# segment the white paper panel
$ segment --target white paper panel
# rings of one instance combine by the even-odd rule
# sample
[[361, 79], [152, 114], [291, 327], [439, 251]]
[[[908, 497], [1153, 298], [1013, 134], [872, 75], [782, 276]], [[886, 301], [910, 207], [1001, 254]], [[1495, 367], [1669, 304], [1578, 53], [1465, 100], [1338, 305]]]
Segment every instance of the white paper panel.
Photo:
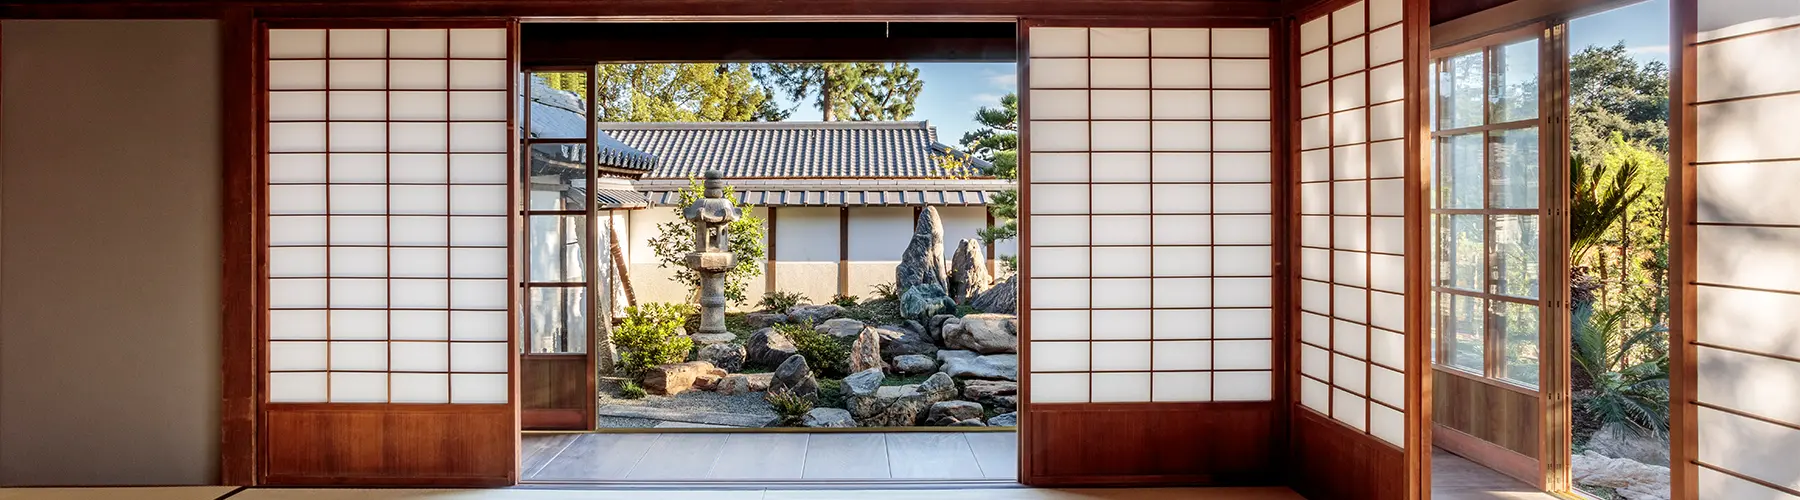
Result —
[[1332, 140], [1334, 145], [1342, 145], [1356, 143], [1367, 142], [1368, 128], [1366, 121], [1366, 112], [1362, 108], [1335, 114], [1332, 123]]
[[1089, 88], [1088, 59], [1049, 59], [1033, 58], [1030, 63], [1029, 72], [1029, 83], [1031, 89], [1065, 88]]
[[1160, 340], [1203, 339], [1211, 337], [1211, 317], [1212, 311], [1201, 309], [1166, 309], [1152, 311], [1154, 329], [1153, 337]]
[[270, 330], [269, 337], [273, 340], [321, 340], [327, 338], [327, 311], [307, 310], [272, 310], [269, 316]]
[[1031, 266], [1029, 275], [1034, 278], [1051, 277], [1087, 277], [1089, 273], [1089, 249], [1082, 247], [1034, 247], [1029, 249]]
[[467, 404], [494, 403], [507, 403], [510, 384], [508, 374], [469, 374], [455, 373], [450, 375], [451, 387], [451, 402]]
[[1370, 140], [1378, 141], [1403, 138], [1405, 129], [1404, 102], [1395, 102], [1373, 107], [1369, 109], [1369, 128]]
[[491, 215], [500, 216], [507, 214], [508, 195], [506, 185], [451, 185], [449, 189], [451, 215]]
[[326, 152], [326, 127], [325, 123], [307, 122], [298, 123], [270, 123], [268, 127], [268, 145], [270, 153], [311, 152]]
[[1303, 378], [1301, 382], [1301, 401], [1304, 406], [1323, 413], [1329, 413], [1330, 388], [1326, 385], [1316, 380]]
[[[1152, 126], [1151, 122], [1129, 121], [1125, 122], [1094, 122], [1090, 124], [1092, 136], [1092, 149], [1099, 151], [1144, 151], [1150, 149], [1151, 142], [1149, 137]], [[1164, 122], [1155, 122], [1160, 135], [1160, 129]]]
[[1356, 73], [1337, 78], [1331, 82], [1332, 92], [1332, 111], [1340, 111], [1367, 106], [1367, 90], [1366, 73]]
[[443, 217], [425, 217], [408, 216], [387, 218], [392, 245], [399, 246], [430, 245], [444, 245], [448, 243], [447, 233], [449, 221]]
[[1303, 344], [1301, 348], [1301, 374], [1324, 380], [1330, 380], [1330, 354], [1325, 349]]
[[1400, 100], [1405, 97], [1403, 65], [1390, 65], [1375, 69], [1367, 73], [1368, 77], [1369, 97], [1371, 103], [1382, 103]]
[[1268, 57], [1270, 53], [1269, 30], [1262, 28], [1228, 28], [1228, 29], [1213, 29], [1213, 44], [1212, 55], [1216, 57]]
[[1151, 64], [1152, 87], [1159, 89], [1202, 89], [1211, 87], [1211, 66], [1206, 59], [1152, 59]]
[[386, 371], [388, 364], [387, 342], [343, 342], [335, 341], [330, 343], [330, 366], [332, 370], [379, 371]]
[[452, 371], [465, 373], [476, 372], [503, 373], [507, 371], [510, 357], [510, 352], [506, 343], [496, 342], [451, 342], [450, 347], [450, 363]]
[[[1150, 181], [1151, 157], [1149, 153], [1093, 153], [1091, 159], [1093, 164], [1091, 178], [1095, 183], [1136, 182], [1140, 183]], [[1095, 194], [1098, 198], [1102, 193], [1097, 191]]]
[[268, 179], [271, 184], [302, 183], [326, 183], [326, 155], [320, 154], [271, 154], [269, 158], [269, 166]]
[[386, 30], [373, 29], [335, 29], [329, 31], [328, 37], [329, 57], [336, 58], [381, 58], [387, 56], [387, 35]]
[[1301, 39], [1299, 48], [1301, 52], [1310, 52], [1326, 46], [1329, 42], [1329, 32], [1330, 28], [1327, 17], [1321, 17], [1301, 24], [1300, 35]]
[[454, 60], [449, 60], [449, 83], [448, 88], [459, 90], [505, 90], [509, 72], [504, 60]]
[[1099, 403], [1140, 402], [1150, 402], [1150, 373], [1096, 373], [1091, 376], [1092, 380], [1092, 402]]
[[323, 58], [326, 53], [326, 30], [312, 29], [277, 29], [268, 31], [268, 58], [273, 59], [302, 58]]
[[1328, 113], [1331, 109], [1331, 101], [1330, 97], [1331, 85], [1327, 84], [1314, 84], [1301, 89], [1301, 103], [1300, 112], [1303, 117], [1313, 117]]
[[1301, 315], [1301, 332], [1302, 340], [1311, 344], [1324, 347], [1330, 345], [1330, 319], [1325, 316], [1304, 311]]
[[[1213, 305], [1211, 285], [1212, 280], [1203, 278], [1155, 278], [1153, 284], [1154, 294], [1153, 305], [1158, 308], [1171, 307], [1209, 307]], [[1096, 301], [1100, 301], [1102, 296], [1096, 289]], [[1145, 301], [1140, 303], [1151, 302], [1148, 296]]]
[[507, 151], [507, 143], [509, 137], [505, 123], [497, 122], [452, 122], [450, 126], [450, 133], [449, 140], [451, 152], [464, 153], [503, 153]]
[[452, 311], [450, 315], [451, 325], [451, 340], [476, 341], [497, 341], [506, 340], [508, 333], [508, 313], [504, 311]]
[[393, 277], [416, 278], [444, 278], [449, 277], [450, 264], [450, 251], [443, 248], [397, 248], [389, 249], [391, 260], [390, 272]]
[[1249, 182], [1266, 183], [1271, 180], [1271, 157], [1269, 153], [1253, 152], [1222, 152], [1213, 154], [1214, 171], [1213, 178], [1216, 182]]
[[[1099, 309], [1103, 308], [1124, 309], [1141, 308], [1151, 305], [1152, 279], [1096, 279], [1089, 282], [1092, 289], [1092, 307]], [[1157, 279], [1158, 284], [1168, 280]], [[1157, 305], [1161, 307], [1162, 302], [1158, 300]], [[1161, 291], [1160, 287], [1156, 290]]]
[[[1405, 331], [1404, 319], [1404, 295], [1379, 292], [1372, 292], [1370, 298], [1371, 324], [1397, 332]], [[1403, 365], [1396, 364], [1391, 366], [1399, 367]]]
[[277, 341], [269, 343], [268, 366], [269, 371], [275, 372], [284, 371], [308, 371], [325, 370], [327, 366], [327, 342], [293, 342]]
[[1367, 254], [1359, 252], [1337, 251], [1333, 253], [1333, 281], [1339, 284], [1362, 287], [1366, 285], [1366, 275], [1368, 271]]
[[390, 312], [390, 338], [398, 340], [442, 340], [448, 338], [449, 326], [449, 313], [445, 311], [418, 311], [396, 310]]
[[1031, 345], [1030, 370], [1035, 373], [1056, 372], [1087, 371], [1089, 367], [1090, 354], [1089, 350], [1090, 342], [1043, 342], [1033, 341]]
[[1333, 183], [1333, 213], [1340, 215], [1366, 215], [1368, 212], [1366, 184], [1364, 181], [1344, 181]]
[[1031, 303], [1033, 308], [1087, 308], [1089, 303], [1089, 287], [1088, 280], [1080, 279], [1033, 279], [1029, 280], [1032, 296]]
[[[1369, 329], [1364, 325], [1340, 319], [1334, 320], [1332, 332], [1333, 341], [1331, 347], [1336, 352], [1360, 358], [1366, 356]], [[1350, 309], [1359, 308], [1359, 304], [1346, 304], [1341, 301], [1338, 305], [1338, 316], [1343, 317], [1349, 315]]]
[[388, 67], [391, 77], [389, 84], [390, 89], [401, 90], [442, 90], [448, 88], [449, 66], [447, 61], [439, 60], [389, 60]]
[[1146, 277], [1151, 275], [1151, 256], [1150, 247], [1094, 247], [1092, 251], [1093, 256], [1092, 277]]
[[[332, 183], [353, 183], [376, 184], [387, 182], [387, 156], [379, 153], [335, 153], [329, 155], [329, 174], [328, 181]], [[334, 210], [341, 205], [337, 199], [337, 189], [342, 186], [334, 186], [332, 203]], [[378, 192], [381, 186], [368, 186]], [[380, 198], [386, 195], [375, 194], [374, 198]]]
[[390, 401], [396, 403], [447, 403], [449, 394], [449, 375], [440, 373], [429, 374], [425, 373], [395, 373], [390, 375]]
[[1310, 247], [1330, 247], [1332, 234], [1331, 218], [1324, 216], [1300, 216], [1302, 231], [1302, 245]]
[[388, 162], [388, 182], [399, 184], [414, 183], [429, 183], [434, 184], [446, 182], [446, 156], [438, 154], [395, 154], [387, 156]]
[[[1212, 224], [1209, 217], [1201, 215], [1157, 215], [1152, 218], [1154, 227], [1154, 244], [1159, 245], [1202, 245], [1211, 243]], [[1095, 225], [1096, 234], [1117, 235], [1119, 240], [1151, 242], [1150, 223], [1142, 226], [1129, 226]], [[1112, 240], [1115, 238], [1103, 238], [1096, 241]], [[1126, 222], [1115, 220], [1110, 220], [1108, 222]]]
[[1210, 55], [1210, 45], [1211, 32], [1207, 29], [1177, 28], [1158, 28], [1150, 30], [1150, 43], [1151, 55], [1157, 57], [1205, 57]]
[[1330, 252], [1322, 249], [1303, 248], [1301, 259], [1301, 274], [1302, 278], [1322, 281], [1330, 279], [1331, 262]]
[[1371, 217], [1370, 229], [1371, 249], [1376, 252], [1399, 254], [1404, 252], [1404, 219], [1397, 217]]
[[1370, 286], [1375, 289], [1401, 293], [1405, 292], [1405, 265], [1403, 257], [1390, 255], [1370, 255]]
[[1213, 305], [1217, 307], [1271, 307], [1271, 280], [1267, 278], [1219, 278], [1214, 280], [1214, 289], [1216, 296], [1213, 301]]
[[1202, 402], [1211, 400], [1212, 373], [1203, 372], [1175, 372], [1171, 373], [1152, 373], [1152, 400], [1158, 402]]
[[1088, 90], [1036, 90], [1031, 93], [1030, 115], [1033, 119], [1042, 120], [1078, 120], [1087, 118], [1089, 109]]
[[1335, 387], [1360, 395], [1366, 392], [1367, 363], [1342, 355], [1334, 355], [1332, 367], [1333, 375], [1331, 381]]
[[1372, 33], [1369, 37], [1369, 62], [1371, 66], [1385, 64], [1401, 60], [1404, 56], [1403, 27], [1397, 26]]
[[1331, 50], [1322, 50], [1301, 57], [1301, 69], [1300, 84], [1309, 85], [1324, 81], [1330, 76]]
[[1093, 314], [1093, 338], [1097, 340], [1140, 340], [1152, 338], [1152, 312], [1148, 310], [1095, 310]]
[[1332, 417], [1348, 426], [1360, 430], [1366, 430], [1366, 411], [1368, 404], [1365, 399], [1340, 389], [1334, 389], [1332, 401]]
[[330, 233], [329, 243], [333, 245], [376, 245], [385, 244], [387, 237], [386, 218], [377, 216], [332, 216], [328, 222]]
[[1214, 401], [1266, 401], [1272, 398], [1271, 377], [1270, 372], [1263, 371], [1255, 372], [1222, 372], [1213, 374], [1214, 383], [1213, 396]]
[[509, 299], [507, 282], [503, 280], [471, 280], [461, 279], [451, 281], [450, 286], [451, 307], [459, 309], [483, 309], [502, 310], [506, 309]]
[[1404, 415], [1388, 407], [1371, 404], [1369, 408], [1369, 432], [1379, 438], [1397, 447], [1405, 447]]
[[448, 43], [446, 30], [440, 29], [398, 29], [389, 31], [389, 57], [396, 58], [444, 58], [448, 56], [446, 51]]
[[1378, 142], [1370, 144], [1371, 152], [1371, 177], [1378, 178], [1398, 178], [1403, 176], [1405, 167], [1404, 156], [1404, 146], [1403, 141], [1392, 141]]
[[1335, 45], [1331, 51], [1332, 57], [1332, 76], [1339, 76], [1348, 75], [1363, 70], [1368, 66], [1365, 59], [1366, 39], [1359, 37]]
[[308, 120], [320, 120], [326, 118], [326, 93], [313, 91], [291, 92], [269, 92], [268, 110], [270, 121]]
[[1088, 55], [1088, 30], [1084, 28], [1064, 28], [1034, 27], [1029, 30], [1030, 53], [1035, 57], [1080, 57]]
[[1212, 269], [1211, 248], [1202, 246], [1159, 246], [1154, 248], [1153, 275], [1160, 277], [1202, 276], [1211, 275]]
[[[1049, 341], [1054, 340], [1085, 340], [1089, 338], [1089, 311], [1083, 310], [1033, 310], [1029, 312], [1032, 327], [1031, 338], [1035, 340]], [[1034, 266], [1034, 275], [1037, 270]]]
[[1035, 186], [1040, 183], [1071, 182], [1087, 182], [1089, 170], [1088, 161], [1088, 155], [1076, 153], [1033, 153], [1029, 155], [1030, 167], [1030, 183]]
[[[1087, 122], [1065, 121], [1044, 121], [1032, 120], [1030, 124], [1031, 144], [1035, 151], [1085, 151], [1089, 149], [1089, 131]], [[1034, 203], [1033, 210], [1038, 208]]]
[[1329, 116], [1321, 116], [1314, 118], [1306, 119], [1301, 121], [1301, 148], [1306, 149], [1316, 149], [1325, 147], [1330, 145], [1331, 131], [1332, 122]]
[[[1089, 224], [1088, 217], [1082, 216], [1042, 216], [1034, 215], [1029, 218], [1032, 229], [1029, 238], [1029, 243], [1034, 246], [1043, 245], [1085, 245], [1089, 243]], [[1033, 210], [1038, 210], [1034, 203]], [[1148, 233], [1147, 226], [1143, 233]]]
[[[1157, 184], [1150, 187], [1150, 198], [1142, 201], [1151, 201], [1152, 208], [1156, 214], [1205, 213], [1211, 211], [1211, 186], [1203, 184]], [[1100, 192], [1096, 191], [1097, 197]]]
[[387, 328], [389, 321], [385, 310], [335, 310], [330, 312], [330, 340], [385, 340], [388, 336]]
[[1091, 88], [1147, 88], [1151, 87], [1149, 59], [1092, 59], [1088, 61], [1092, 71], [1089, 77]]
[[1143, 57], [1149, 55], [1150, 47], [1150, 30], [1146, 28], [1091, 28], [1089, 32], [1090, 56], [1097, 57]]
[[1302, 280], [1301, 284], [1302, 292], [1302, 310], [1324, 314], [1329, 314], [1331, 310], [1331, 297], [1329, 284], [1308, 280]]
[[1331, 158], [1332, 178], [1339, 180], [1359, 180], [1367, 177], [1367, 151], [1365, 145], [1357, 144], [1356, 145], [1340, 146], [1331, 149]]
[[380, 60], [330, 60], [327, 64], [329, 86], [333, 90], [381, 90], [387, 85], [387, 75], [385, 64]]
[[1091, 371], [1122, 371], [1145, 370], [1151, 369], [1151, 342], [1122, 341], [1091, 342]]
[[270, 373], [268, 379], [268, 398], [271, 403], [293, 403], [326, 402], [328, 387], [326, 373], [314, 372], [312, 373]]
[[[1365, 321], [1366, 301], [1367, 291], [1358, 288], [1338, 286], [1333, 288], [1334, 311], [1339, 318], [1350, 321], [1361, 322]], [[1360, 350], [1356, 351], [1360, 356]], [[1340, 351], [1345, 350], [1340, 347]]]
[[[1030, 377], [1030, 398], [1032, 403], [1082, 403], [1088, 401], [1089, 385], [1089, 375], [1085, 373], [1032, 373]], [[1032, 359], [1036, 360], [1036, 350]]]
[[1365, 6], [1363, 2], [1358, 2], [1336, 10], [1330, 15], [1332, 38], [1333, 42], [1340, 42], [1353, 36], [1357, 36], [1366, 31]]
[[[1133, 143], [1133, 149], [1153, 149], [1157, 151], [1205, 151], [1213, 148], [1212, 131], [1214, 125], [1224, 126], [1228, 123], [1200, 121], [1157, 121], [1149, 124], [1150, 148], [1145, 148], [1142, 142]], [[1146, 136], [1141, 128], [1131, 132], [1140, 140]], [[1101, 126], [1096, 122], [1095, 127], [1097, 143]], [[1265, 133], [1264, 137], [1265, 143], [1268, 137]]]
[[330, 300], [330, 308], [382, 308], [387, 306], [388, 302], [387, 294], [388, 288], [386, 281], [378, 279], [331, 279], [329, 284]]
[[1222, 340], [1213, 342], [1214, 360], [1214, 369], [1223, 370], [1262, 370], [1269, 369], [1272, 362], [1271, 353], [1271, 342], [1266, 340]]
[[1091, 211], [1096, 214], [1136, 214], [1149, 213], [1152, 207], [1150, 198], [1151, 192], [1151, 186], [1147, 184], [1097, 184], [1089, 187], [1092, 198]]
[[1215, 243], [1239, 245], [1247, 244], [1260, 245], [1266, 245], [1271, 243], [1271, 217], [1266, 215], [1217, 215], [1213, 217]]
[[392, 92], [386, 94], [386, 105], [391, 113], [394, 120], [443, 120], [449, 117], [448, 103], [450, 98], [448, 93], [440, 91], [416, 91], [412, 92]]
[[1265, 89], [1270, 87], [1270, 66], [1267, 59], [1247, 59], [1237, 60], [1213, 59], [1213, 65], [1212, 84], [1214, 88], [1225, 89], [1237, 88], [1248, 89]]
[[1090, 192], [1090, 186], [1078, 184], [1032, 184], [1029, 188], [1033, 202], [1032, 209], [1033, 213], [1056, 214], [1084, 214], [1089, 212], [1088, 203]]
[[270, 277], [279, 278], [314, 277], [323, 277], [327, 275], [327, 253], [324, 248], [316, 248], [301, 247], [297, 248], [270, 248], [269, 253], [268, 273]]
[[[1216, 265], [1215, 275], [1223, 276], [1268, 276], [1271, 272], [1270, 247], [1244, 246], [1246, 247], [1219, 247], [1214, 250]], [[1226, 290], [1220, 289], [1222, 303], [1225, 299]], [[1238, 280], [1233, 280], [1228, 283], [1238, 283]], [[1222, 282], [1217, 285], [1223, 286], [1227, 283]]]
[[1214, 122], [1213, 132], [1214, 140], [1213, 149], [1220, 151], [1269, 151], [1271, 147], [1270, 123], [1261, 121], [1245, 121], [1241, 122]]
[[325, 279], [269, 279], [269, 293], [270, 307], [277, 309], [322, 308], [326, 306], [327, 287]]
[[271, 90], [321, 90], [327, 88], [325, 60], [299, 60], [297, 61], [269, 61], [268, 85]]
[[492, 29], [460, 29], [452, 30], [450, 34], [450, 57], [457, 58], [507, 58], [507, 30], [494, 28]]
[[442, 309], [450, 307], [449, 292], [449, 285], [447, 281], [439, 279], [395, 279], [391, 281], [393, 302], [392, 307], [398, 309]]
[[[1378, 328], [1368, 329], [1369, 335], [1370, 360], [1376, 363], [1393, 368], [1402, 368], [1406, 365], [1404, 357], [1405, 351], [1404, 337], [1398, 333]], [[1375, 294], [1379, 296], [1392, 296], [1388, 294]]]
[[[1222, 101], [1215, 104], [1210, 91], [1188, 90], [1157, 90], [1148, 94], [1154, 108], [1150, 116], [1156, 119], [1210, 119], [1216, 106], [1229, 104]], [[1109, 107], [1128, 108], [1128, 102], [1113, 102], [1104, 103], [1097, 97], [1105, 94], [1124, 93], [1128, 91], [1096, 91], [1096, 112]]]
[[448, 190], [447, 186], [431, 185], [393, 185], [388, 187], [389, 197], [386, 208], [387, 213], [398, 215], [435, 215], [444, 214], [449, 209]]
[[1369, 372], [1370, 380], [1370, 395], [1374, 399], [1395, 407], [1404, 407], [1404, 387], [1405, 377], [1401, 373], [1378, 366], [1372, 366]]

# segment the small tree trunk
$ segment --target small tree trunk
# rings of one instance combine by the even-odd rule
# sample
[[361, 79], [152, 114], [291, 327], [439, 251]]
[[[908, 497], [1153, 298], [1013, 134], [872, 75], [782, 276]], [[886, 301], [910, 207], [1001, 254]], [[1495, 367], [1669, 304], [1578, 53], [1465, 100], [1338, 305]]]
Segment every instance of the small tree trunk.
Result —
[[835, 95], [833, 91], [832, 78], [832, 68], [828, 63], [822, 66], [822, 76], [820, 86], [822, 116], [822, 121], [835, 121]]

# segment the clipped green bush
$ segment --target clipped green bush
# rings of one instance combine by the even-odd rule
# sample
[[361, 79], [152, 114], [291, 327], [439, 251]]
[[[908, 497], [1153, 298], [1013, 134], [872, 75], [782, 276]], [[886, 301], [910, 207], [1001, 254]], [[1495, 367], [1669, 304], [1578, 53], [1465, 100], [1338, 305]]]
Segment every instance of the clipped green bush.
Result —
[[834, 378], [840, 378], [848, 373], [849, 345], [826, 333], [816, 331], [810, 321], [797, 324], [784, 324], [773, 327], [794, 342], [797, 351], [807, 362], [809, 367], [817, 374]]
[[612, 335], [612, 340], [619, 350], [621, 361], [618, 367], [626, 375], [634, 376], [656, 366], [685, 361], [693, 347], [692, 340], [681, 332], [683, 325], [689, 315], [693, 314], [694, 306], [687, 304], [659, 303], [647, 303], [627, 308], [627, 315], [622, 324]]
[[781, 291], [777, 290], [766, 293], [757, 305], [766, 311], [781, 312], [785, 312], [792, 307], [804, 303], [809, 303], [811, 299], [803, 294], [796, 292]]
[[860, 301], [859, 297], [852, 295], [848, 296], [844, 295], [835, 295], [830, 303], [846, 308], [856, 307]]

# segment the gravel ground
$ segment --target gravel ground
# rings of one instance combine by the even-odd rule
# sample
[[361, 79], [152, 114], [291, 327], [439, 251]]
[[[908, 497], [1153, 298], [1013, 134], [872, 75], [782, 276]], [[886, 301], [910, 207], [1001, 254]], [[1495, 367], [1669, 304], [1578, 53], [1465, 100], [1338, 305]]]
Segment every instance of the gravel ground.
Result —
[[[613, 389], [609, 387], [602, 391], [598, 405], [636, 406], [681, 411], [730, 413], [775, 416], [773, 409], [764, 400], [762, 391], [727, 396], [714, 392], [692, 391], [673, 396], [649, 395], [640, 399], [625, 399], [616, 397]], [[653, 427], [661, 421], [645, 419], [617, 417], [601, 417], [601, 427], [623, 428], [636, 427]]]
[[649, 428], [657, 426], [661, 421], [656, 420], [622, 417], [599, 416], [597, 421], [600, 428]]

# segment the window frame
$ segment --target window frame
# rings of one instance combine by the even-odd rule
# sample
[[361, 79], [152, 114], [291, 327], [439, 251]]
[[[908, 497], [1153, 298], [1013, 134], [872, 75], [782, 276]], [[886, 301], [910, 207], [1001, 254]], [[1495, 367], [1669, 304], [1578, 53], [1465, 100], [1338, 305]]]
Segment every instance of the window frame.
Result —
[[[1441, 372], [1463, 376], [1512, 390], [1533, 394], [1541, 393], [1546, 381], [1543, 376], [1544, 350], [1552, 315], [1551, 288], [1562, 283], [1547, 272], [1554, 262], [1548, 249], [1557, 248], [1565, 238], [1555, 237], [1553, 219], [1563, 214], [1552, 208], [1565, 193], [1558, 192], [1549, 168], [1557, 157], [1545, 146], [1560, 143], [1548, 136], [1565, 133], [1552, 102], [1564, 96], [1547, 90], [1556, 86], [1550, 77], [1563, 54], [1556, 54], [1543, 22], [1530, 25], [1431, 51], [1428, 63], [1430, 95], [1428, 118], [1431, 144], [1428, 217], [1431, 267], [1429, 278], [1431, 365]], [[1498, 216], [1537, 217], [1538, 236], [1537, 260], [1538, 288], [1535, 299], [1500, 294], [1494, 288], [1499, 281], [1492, 265], [1497, 254], [1494, 218]], [[1534, 208], [1493, 208], [1495, 150], [1505, 132], [1537, 130], [1538, 200]], [[1500, 74], [1498, 60], [1504, 47], [1535, 40], [1537, 53], [1536, 84], [1537, 113], [1530, 119], [1494, 122], [1496, 105], [1492, 91]], [[1478, 290], [1467, 290], [1443, 285], [1442, 221], [1453, 215], [1470, 215], [1482, 217], [1482, 275]], [[1481, 208], [1441, 208], [1439, 190], [1442, 183], [1439, 158], [1448, 140], [1473, 135], [1481, 137]], [[1451, 58], [1481, 53], [1481, 124], [1443, 129], [1447, 110], [1439, 79]], [[1535, 306], [1537, 313], [1538, 376], [1535, 384], [1507, 377], [1506, 334], [1499, 303]], [[1454, 315], [1444, 309], [1443, 298], [1464, 297], [1482, 300], [1481, 345], [1481, 370], [1474, 370], [1454, 364], [1455, 338], [1439, 333]]]

